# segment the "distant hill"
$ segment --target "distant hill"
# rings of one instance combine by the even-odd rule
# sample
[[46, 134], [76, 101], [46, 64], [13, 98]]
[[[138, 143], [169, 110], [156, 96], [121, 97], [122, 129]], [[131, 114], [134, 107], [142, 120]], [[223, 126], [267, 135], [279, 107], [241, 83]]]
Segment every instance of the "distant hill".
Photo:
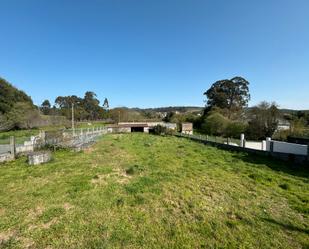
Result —
[[283, 113], [290, 114], [297, 114], [295, 113], [300, 112], [309, 113], [309, 110], [300, 110], [286, 109], [281, 109], [279, 110]]
[[45, 126], [50, 125], [61, 125], [66, 123], [65, 117], [53, 116], [47, 116], [41, 115], [37, 107], [33, 103], [32, 99], [24, 92], [18, 89], [4, 79], [0, 77], [0, 131], [6, 131], [16, 129], [26, 129]]
[[145, 109], [137, 108], [132, 108], [134, 109], [138, 111], [138, 110], [142, 111], [157, 112], [176, 112], [176, 111], [181, 113], [192, 112], [198, 112], [202, 111], [204, 107], [192, 106], [170, 106], [168, 107], [147, 108], [143, 108]]

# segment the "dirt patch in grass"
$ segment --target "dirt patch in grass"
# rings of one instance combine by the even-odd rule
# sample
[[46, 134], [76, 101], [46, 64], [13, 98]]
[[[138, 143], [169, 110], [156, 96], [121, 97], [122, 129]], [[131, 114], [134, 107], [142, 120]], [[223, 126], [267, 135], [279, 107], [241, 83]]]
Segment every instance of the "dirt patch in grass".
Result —
[[53, 225], [58, 223], [58, 218], [54, 218], [49, 221], [45, 223], [37, 224], [33, 224], [28, 227], [28, 228], [30, 231], [33, 230], [40, 229], [38, 230], [44, 229], [48, 229]]
[[107, 174], [95, 175], [91, 181], [92, 184], [105, 185], [107, 185], [109, 181], [114, 181], [121, 184], [127, 184], [132, 177], [132, 176], [128, 174], [123, 170], [119, 168], [115, 168], [112, 172]]
[[0, 208], [0, 216], [4, 215], [6, 211], [4, 208]]
[[40, 227], [44, 228], [42, 229], [47, 229], [51, 227], [53, 225], [57, 223], [58, 223], [58, 218], [54, 218], [48, 222], [41, 225]]
[[88, 147], [84, 149], [84, 153], [89, 154], [90, 154], [96, 151], [96, 150], [95, 146], [91, 146], [89, 147]]
[[70, 210], [74, 208], [74, 206], [69, 203], [64, 203], [63, 207], [66, 211]]
[[34, 242], [32, 239], [24, 237], [20, 237], [19, 239], [18, 237], [18, 241], [22, 244], [22, 248], [26, 248], [25, 249], [29, 248], [33, 248], [35, 243]]
[[42, 215], [45, 210], [43, 206], [38, 206], [33, 209], [31, 210], [30, 211], [27, 217], [29, 221], [30, 220], [33, 220]]
[[16, 233], [17, 235], [16, 231], [8, 231], [4, 232], [0, 232], [0, 249], [2, 245], [4, 245], [10, 240], [16, 237]]

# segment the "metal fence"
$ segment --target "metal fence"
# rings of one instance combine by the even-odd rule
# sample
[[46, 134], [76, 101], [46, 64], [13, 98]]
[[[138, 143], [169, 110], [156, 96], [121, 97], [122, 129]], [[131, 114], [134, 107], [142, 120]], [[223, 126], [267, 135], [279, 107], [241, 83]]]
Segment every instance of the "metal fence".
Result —
[[21, 154], [32, 152], [37, 149], [46, 146], [62, 147], [78, 149], [84, 148], [93, 143], [97, 140], [100, 135], [107, 133], [107, 128], [103, 127], [97, 127], [89, 129], [75, 129], [47, 131], [40, 131], [38, 135], [29, 137], [20, 137], [16, 138], [12, 136], [8, 139], [5, 140], [3, 139], [0, 144], [0, 162], [6, 161], [14, 159], [16, 155]]
[[195, 135], [181, 133], [177, 133], [177, 135], [184, 137], [187, 137], [194, 138], [206, 141], [223, 144], [227, 144], [236, 146], [240, 146], [240, 139], [228, 138], [221, 137], [217, 136], [213, 136], [201, 134], [193, 134]]

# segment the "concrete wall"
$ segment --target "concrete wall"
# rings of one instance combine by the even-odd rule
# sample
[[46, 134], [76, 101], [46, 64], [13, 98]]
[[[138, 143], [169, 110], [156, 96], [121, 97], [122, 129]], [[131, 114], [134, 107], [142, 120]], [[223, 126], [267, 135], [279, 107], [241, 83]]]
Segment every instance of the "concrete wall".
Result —
[[266, 150], [266, 148], [264, 149], [263, 146], [263, 142], [261, 141], [262, 142], [247, 141], [245, 143], [245, 148], [255, 149], [257, 150]]
[[309, 158], [307, 155], [295, 154], [286, 153], [280, 152], [275, 152], [259, 150], [237, 146], [236, 146], [209, 141], [208, 141], [204, 139], [193, 136], [182, 134], [176, 134], [176, 136], [189, 138], [189, 139], [206, 144], [220, 148], [228, 150], [239, 151], [246, 152], [263, 156], [271, 156], [271, 157], [286, 161], [309, 165]]
[[123, 133], [130, 133], [131, 131], [131, 127], [120, 127], [119, 129], [118, 127], [118, 132]]
[[12, 154], [10, 153], [3, 153], [5, 154], [0, 154], [0, 162], [2, 162], [14, 160], [14, 158]]
[[[285, 153], [291, 154], [302, 155], [307, 155], [308, 151], [308, 147], [307, 145], [303, 145], [291, 143], [284, 142], [271, 140], [269, 141], [267, 141], [267, 148], [269, 148], [269, 151]], [[271, 150], [271, 143], [273, 144]]]
[[177, 126], [177, 124], [175, 123], [168, 123], [160, 121], [161, 122], [120, 122], [117, 124], [122, 125], [130, 125], [134, 123], [135, 124], [146, 124], [150, 127], [154, 127], [158, 125], [160, 125], [168, 128], [174, 130], [176, 130]]
[[32, 152], [34, 151], [34, 145], [16, 145], [16, 153], [19, 154], [23, 153]]

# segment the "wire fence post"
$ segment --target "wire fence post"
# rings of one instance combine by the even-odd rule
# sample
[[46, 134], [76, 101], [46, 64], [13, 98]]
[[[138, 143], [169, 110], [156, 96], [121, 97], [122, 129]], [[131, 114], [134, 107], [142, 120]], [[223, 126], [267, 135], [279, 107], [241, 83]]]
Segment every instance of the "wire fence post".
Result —
[[10, 138], [10, 151], [13, 158], [15, 159], [16, 153], [16, 147], [15, 138], [16, 137], [12, 136]]

